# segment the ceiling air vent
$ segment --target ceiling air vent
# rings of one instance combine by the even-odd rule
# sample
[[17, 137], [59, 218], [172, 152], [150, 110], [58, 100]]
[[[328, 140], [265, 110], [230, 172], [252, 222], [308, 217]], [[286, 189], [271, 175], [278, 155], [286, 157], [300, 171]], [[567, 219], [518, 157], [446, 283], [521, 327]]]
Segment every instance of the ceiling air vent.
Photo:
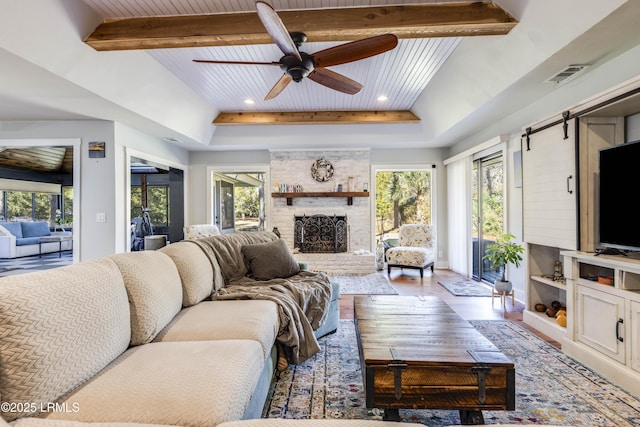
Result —
[[555, 74], [545, 81], [558, 84], [565, 83], [570, 80], [574, 78], [581, 73], [591, 65], [588, 64], [572, 64], [574, 65], [569, 65], [559, 72]]

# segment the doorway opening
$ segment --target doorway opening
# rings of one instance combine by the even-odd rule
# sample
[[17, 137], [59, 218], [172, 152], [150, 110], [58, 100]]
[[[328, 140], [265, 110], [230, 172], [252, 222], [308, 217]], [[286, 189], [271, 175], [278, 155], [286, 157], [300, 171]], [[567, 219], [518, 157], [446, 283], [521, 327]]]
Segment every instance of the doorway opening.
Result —
[[265, 204], [266, 172], [258, 170], [240, 171], [212, 172], [213, 184], [212, 210], [214, 223], [223, 234], [239, 231], [260, 231], [265, 230]]
[[[145, 250], [145, 238], [148, 242], [150, 236], [166, 236], [165, 244], [172, 241], [178, 241], [183, 239], [184, 213], [184, 175], [182, 170], [131, 156], [130, 165], [130, 207], [131, 229], [131, 251]], [[154, 248], [159, 244], [154, 240]]]

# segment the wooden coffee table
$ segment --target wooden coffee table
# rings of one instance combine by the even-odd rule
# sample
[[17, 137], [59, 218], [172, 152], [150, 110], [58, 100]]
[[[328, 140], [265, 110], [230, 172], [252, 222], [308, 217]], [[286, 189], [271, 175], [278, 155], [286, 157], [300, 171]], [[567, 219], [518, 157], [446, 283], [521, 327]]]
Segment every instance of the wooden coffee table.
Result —
[[437, 297], [419, 296], [366, 295], [354, 297], [354, 309], [357, 338], [365, 390], [367, 407], [384, 409], [386, 420], [399, 420], [399, 408], [460, 410], [461, 424], [484, 424], [482, 410], [515, 410], [515, 365], [492, 343], [458, 315], [445, 303]]

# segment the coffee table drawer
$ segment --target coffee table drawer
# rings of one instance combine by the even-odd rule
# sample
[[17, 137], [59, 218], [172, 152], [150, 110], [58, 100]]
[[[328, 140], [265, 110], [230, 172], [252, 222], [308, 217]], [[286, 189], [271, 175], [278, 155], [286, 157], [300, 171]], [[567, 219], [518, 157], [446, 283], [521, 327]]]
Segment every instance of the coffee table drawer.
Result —
[[[488, 367], [484, 365], [468, 366], [423, 366], [401, 362], [391, 363], [387, 365], [365, 366], [364, 375], [366, 402], [366, 407], [393, 408], [489, 410], [515, 410], [515, 369], [506, 366]], [[397, 372], [399, 368], [400, 378]]]

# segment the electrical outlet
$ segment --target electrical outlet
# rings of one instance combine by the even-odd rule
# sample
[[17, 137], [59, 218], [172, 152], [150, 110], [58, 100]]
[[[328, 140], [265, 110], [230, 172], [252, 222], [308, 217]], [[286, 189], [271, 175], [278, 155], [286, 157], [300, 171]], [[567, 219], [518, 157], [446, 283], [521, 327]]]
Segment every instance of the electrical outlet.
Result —
[[441, 258], [443, 257], [443, 251], [441, 250], [439, 251], [438, 252], [438, 257]]
[[96, 222], [101, 223], [105, 223], [106, 221], [106, 213], [101, 212], [96, 214]]

